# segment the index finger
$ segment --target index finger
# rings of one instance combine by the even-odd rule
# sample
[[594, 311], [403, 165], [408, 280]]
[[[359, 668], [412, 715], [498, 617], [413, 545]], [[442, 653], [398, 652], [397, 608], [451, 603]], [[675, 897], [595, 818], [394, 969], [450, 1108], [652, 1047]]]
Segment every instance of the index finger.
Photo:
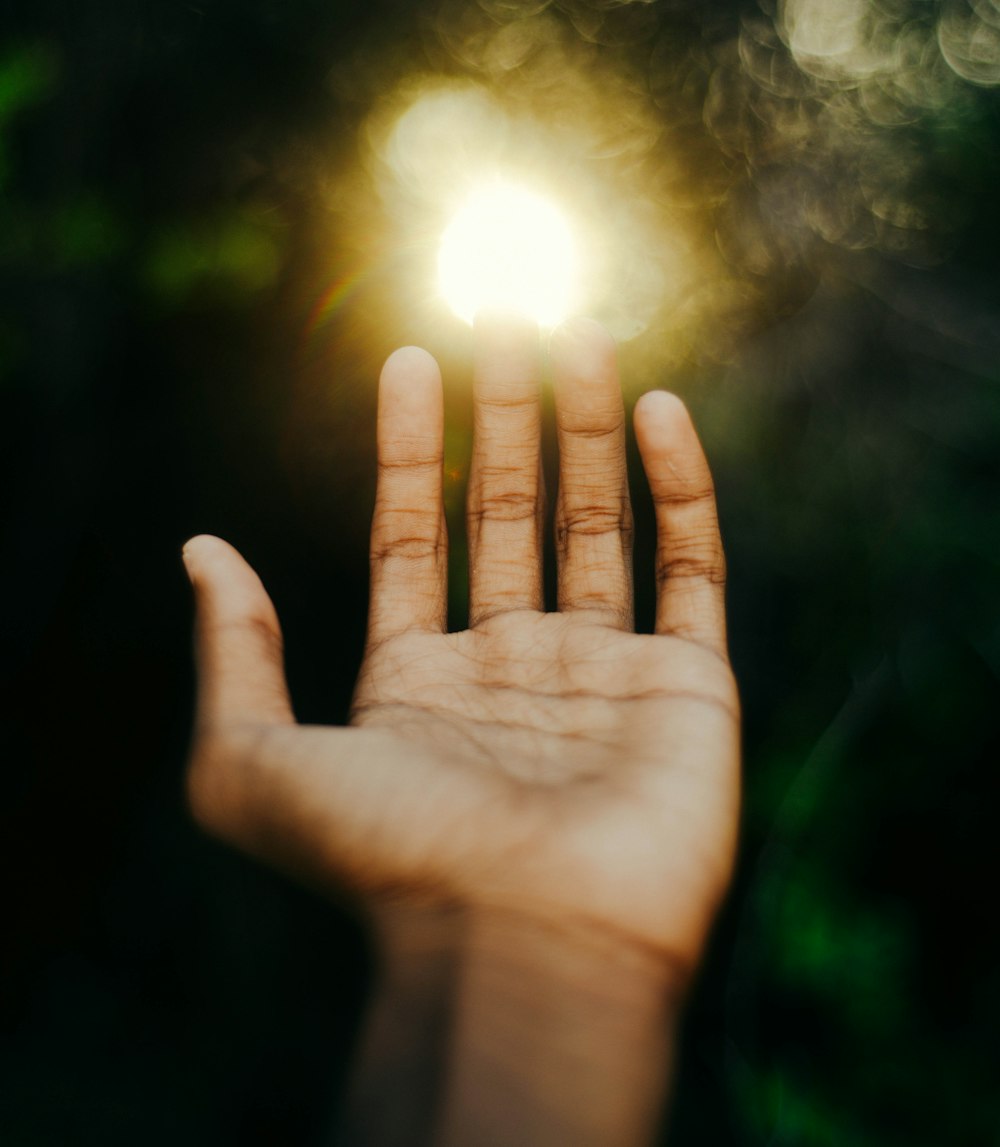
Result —
[[380, 378], [378, 412], [378, 479], [370, 549], [371, 584], [368, 640], [370, 644], [409, 630], [443, 631], [446, 624], [446, 596], [447, 542], [442, 497], [443, 431], [442, 383], [437, 363], [430, 354], [416, 347], [405, 347], [388, 357]]

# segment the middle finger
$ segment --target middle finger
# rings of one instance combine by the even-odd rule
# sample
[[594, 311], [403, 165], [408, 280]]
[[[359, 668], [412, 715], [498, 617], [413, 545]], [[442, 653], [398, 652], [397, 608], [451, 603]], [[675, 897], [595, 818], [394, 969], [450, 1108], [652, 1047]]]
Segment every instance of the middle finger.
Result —
[[470, 628], [498, 613], [521, 609], [541, 610], [543, 603], [542, 556], [542, 487], [540, 459], [539, 354], [537, 326], [527, 318], [493, 313], [478, 315], [475, 326], [474, 375], [474, 439], [467, 504], [469, 561]]

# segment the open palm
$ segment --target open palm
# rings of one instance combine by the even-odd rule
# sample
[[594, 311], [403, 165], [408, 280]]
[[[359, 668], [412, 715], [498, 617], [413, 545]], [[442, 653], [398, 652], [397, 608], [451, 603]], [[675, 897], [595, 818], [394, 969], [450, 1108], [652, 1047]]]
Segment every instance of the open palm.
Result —
[[379, 407], [379, 483], [372, 533], [372, 590], [368, 642], [348, 729], [296, 725], [285, 688], [278, 619], [256, 575], [227, 543], [203, 536], [189, 543], [185, 555], [199, 601], [201, 693], [190, 786], [195, 813], [210, 829], [259, 854], [344, 882], [375, 905], [400, 898], [468, 904], [594, 924], [663, 953], [682, 969], [692, 969], [733, 864], [738, 797], [738, 702], [725, 651], [722, 555], [709, 470], [683, 404], [663, 391], [645, 395], [636, 406], [635, 429], [656, 506], [658, 603], [655, 635], [633, 633], [630, 506], [626, 480], [624, 416], [613, 343], [596, 324], [578, 320], [556, 333], [551, 345], [560, 451], [557, 507], [558, 613], [542, 607], [542, 521], [537, 331], [518, 320], [492, 316], [476, 326], [475, 441], [469, 487], [470, 617], [467, 631], [446, 633], [446, 542], [441, 490], [443, 423], [440, 375], [432, 358], [413, 347], [395, 353], [382, 372]]

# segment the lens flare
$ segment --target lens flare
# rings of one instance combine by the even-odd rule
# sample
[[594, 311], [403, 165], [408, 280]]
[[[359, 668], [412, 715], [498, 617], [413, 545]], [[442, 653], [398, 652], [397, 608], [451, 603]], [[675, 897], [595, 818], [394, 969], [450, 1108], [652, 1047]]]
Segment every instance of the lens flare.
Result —
[[555, 205], [525, 187], [497, 180], [474, 191], [456, 213], [442, 235], [438, 258], [439, 289], [449, 307], [461, 318], [471, 323], [478, 309], [497, 308], [526, 315], [545, 327], [554, 326], [572, 311], [579, 270], [574, 241], [568, 222]]

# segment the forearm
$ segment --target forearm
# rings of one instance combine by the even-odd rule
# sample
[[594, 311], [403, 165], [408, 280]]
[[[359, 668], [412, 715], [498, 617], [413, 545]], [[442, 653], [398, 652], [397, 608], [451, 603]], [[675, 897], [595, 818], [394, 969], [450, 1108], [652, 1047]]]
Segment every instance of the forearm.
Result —
[[659, 1121], [669, 1078], [681, 990], [678, 973], [665, 958], [600, 931], [553, 920], [541, 921], [493, 911], [403, 917], [382, 933], [386, 970], [377, 992], [354, 1091], [352, 1144], [452, 1147], [524, 1147], [571, 1144], [575, 1147], [640, 1147], [651, 1140]]

